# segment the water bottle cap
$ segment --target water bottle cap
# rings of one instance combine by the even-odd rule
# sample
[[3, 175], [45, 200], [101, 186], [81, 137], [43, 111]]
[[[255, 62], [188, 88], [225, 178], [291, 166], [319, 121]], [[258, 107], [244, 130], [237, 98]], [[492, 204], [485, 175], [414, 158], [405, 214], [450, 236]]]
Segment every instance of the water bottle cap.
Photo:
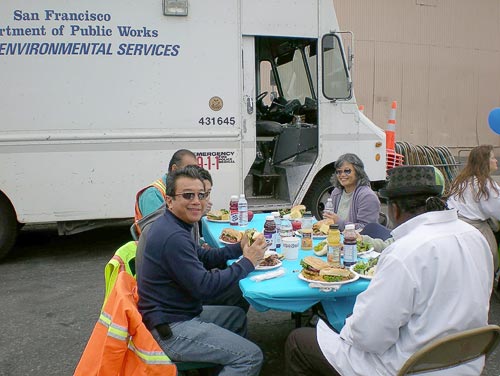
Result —
[[272, 212], [271, 215], [272, 213], [273, 217], [280, 217], [280, 213], [278, 212]]
[[231, 200], [235, 200], [239, 198], [238, 197], [237, 195], [231, 195]]
[[240, 197], [241, 198], [245, 198], [245, 194], [244, 193], [240, 194], [239, 198]]

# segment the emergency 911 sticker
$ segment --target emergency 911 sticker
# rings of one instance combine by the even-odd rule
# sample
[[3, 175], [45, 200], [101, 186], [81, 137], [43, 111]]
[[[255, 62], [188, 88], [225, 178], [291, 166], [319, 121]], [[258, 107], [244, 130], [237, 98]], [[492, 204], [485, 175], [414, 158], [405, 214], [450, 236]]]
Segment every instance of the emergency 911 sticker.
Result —
[[195, 152], [197, 159], [198, 165], [208, 170], [219, 170], [223, 164], [232, 164], [236, 163], [235, 160], [235, 151], [205, 151], [203, 152]]
[[204, 126], [221, 125], [229, 125], [233, 126], [237, 123], [234, 116], [230, 117], [211, 117], [207, 116], [205, 117], [201, 117], [198, 122], [199, 124]]

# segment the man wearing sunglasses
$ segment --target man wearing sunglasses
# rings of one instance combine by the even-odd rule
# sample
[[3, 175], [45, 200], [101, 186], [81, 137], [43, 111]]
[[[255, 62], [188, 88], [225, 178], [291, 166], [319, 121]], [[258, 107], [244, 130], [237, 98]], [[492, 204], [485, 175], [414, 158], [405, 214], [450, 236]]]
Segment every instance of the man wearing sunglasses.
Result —
[[[241, 242], [218, 249], [206, 250], [195, 243], [191, 235], [191, 229], [200, 219], [205, 209], [207, 195], [202, 176], [196, 166], [188, 166], [168, 174], [166, 189], [166, 199], [167, 209], [164, 214], [151, 224], [141, 261], [137, 266], [137, 275], [139, 298], [138, 306], [145, 324], [167, 355], [173, 360], [208, 362], [219, 364], [228, 375], [258, 375], [263, 361], [262, 352], [257, 346], [244, 338], [246, 334], [246, 314], [241, 308], [232, 306], [203, 306], [202, 302], [215, 298], [232, 287], [248, 275], [263, 258], [266, 247], [266, 243], [262, 235], [250, 246], [246, 236]], [[240, 260], [223, 270], [212, 269], [230, 259], [236, 259], [243, 256]]]

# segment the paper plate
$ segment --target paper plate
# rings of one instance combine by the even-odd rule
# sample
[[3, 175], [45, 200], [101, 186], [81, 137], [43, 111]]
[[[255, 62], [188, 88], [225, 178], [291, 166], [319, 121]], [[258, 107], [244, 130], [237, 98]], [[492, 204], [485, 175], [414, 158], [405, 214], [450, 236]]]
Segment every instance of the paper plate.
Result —
[[312, 283], [320, 285], [326, 287], [333, 286], [337, 286], [347, 284], [355, 281], [359, 279], [360, 275], [356, 273], [354, 273], [354, 277], [351, 279], [343, 281], [335, 282], [325, 282], [314, 280], [309, 279], [303, 276], [301, 272], [298, 275], [299, 279], [300, 279], [309, 283]]
[[255, 268], [255, 270], [263, 271], [264, 270], [270, 270], [281, 267], [283, 262], [279, 261], [278, 264], [271, 266], [263, 266], [257, 265]]
[[207, 217], [207, 221], [211, 222], [220, 223], [228, 223], [230, 222], [229, 218], [228, 220], [220, 220], [212, 219]]

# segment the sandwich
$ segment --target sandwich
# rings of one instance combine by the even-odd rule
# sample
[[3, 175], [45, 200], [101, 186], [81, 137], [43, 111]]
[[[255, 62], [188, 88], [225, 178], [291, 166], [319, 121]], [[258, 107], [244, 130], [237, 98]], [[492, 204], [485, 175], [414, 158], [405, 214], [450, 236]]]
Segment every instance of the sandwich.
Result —
[[220, 240], [221, 240], [228, 243], [236, 243], [241, 241], [243, 234], [239, 231], [232, 228], [224, 228], [220, 236]]
[[257, 229], [252, 228], [250, 229], [245, 230], [245, 235], [248, 237], [249, 241], [249, 245], [252, 245], [253, 243], [261, 233], [256, 230]]
[[230, 215], [228, 210], [224, 209], [220, 209], [220, 210], [209, 211], [207, 214], [207, 218], [211, 220], [226, 221], [230, 219]]
[[327, 267], [320, 270], [319, 274], [322, 280], [322, 281], [329, 282], [338, 282], [347, 280], [351, 279], [351, 273], [348, 269], [329, 267]]
[[302, 215], [306, 210], [306, 206], [301, 204], [300, 204], [298, 205], [297, 205], [291, 208], [291, 211], [295, 211], [297, 210], [302, 212]]
[[334, 221], [331, 219], [323, 219], [313, 224], [312, 228], [314, 236], [315, 235], [324, 235], [328, 234], [330, 224], [334, 224]]
[[329, 264], [325, 261], [317, 257], [311, 256], [306, 256], [300, 261], [300, 265], [304, 268], [302, 269], [301, 273], [305, 278], [313, 280], [322, 280], [320, 276], [320, 271], [325, 268], [329, 268]]
[[306, 209], [305, 205], [297, 205], [293, 207], [292, 207], [290, 211], [290, 218], [293, 219], [302, 218], [303, 214], [305, 213]]

